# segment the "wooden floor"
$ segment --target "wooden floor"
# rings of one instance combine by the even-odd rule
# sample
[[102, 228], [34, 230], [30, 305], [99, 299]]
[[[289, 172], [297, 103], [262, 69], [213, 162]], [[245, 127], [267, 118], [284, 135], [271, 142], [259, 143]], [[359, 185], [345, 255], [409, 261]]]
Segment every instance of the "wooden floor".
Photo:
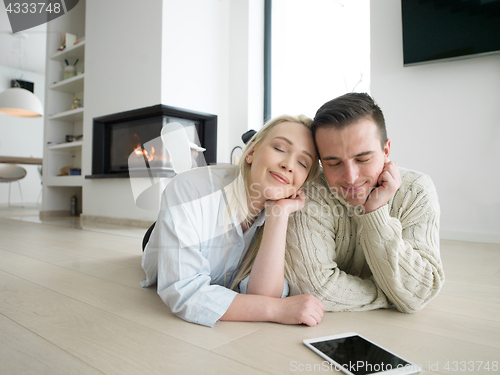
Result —
[[113, 234], [4, 218], [0, 217], [0, 374], [268, 374], [324, 372], [321, 358], [302, 345], [302, 339], [353, 331], [361, 334], [422, 367], [422, 373], [499, 373], [500, 349], [500, 245], [442, 241], [442, 256], [445, 268], [446, 282], [442, 292], [419, 313], [408, 315], [391, 310], [381, 310], [359, 313], [326, 313], [322, 323], [316, 327], [290, 326], [268, 323], [244, 323], [220, 322], [212, 329], [184, 322], [173, 315], [156, 294], [154, 288], [142, 289], [139, 284], [142, 278], [140, 238], [126, 232]]

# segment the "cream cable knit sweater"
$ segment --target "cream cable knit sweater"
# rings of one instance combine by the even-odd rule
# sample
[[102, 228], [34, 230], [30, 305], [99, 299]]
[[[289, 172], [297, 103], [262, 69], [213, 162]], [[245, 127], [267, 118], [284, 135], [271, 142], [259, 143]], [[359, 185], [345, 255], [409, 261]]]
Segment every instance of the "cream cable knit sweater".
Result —
[[439, 248], [439, 221], [440, 211], [435, 187], [429, 177], [420, 173], [400, 168], [402, 184], [388, 204], [368, 214], [360, 215], [338, 195], [331, 191], [323, 174], [305, 187], [308, 199], [304, 208], [290, 216], [288, 229], [286, 259], [286, 277], [289, 282], [291, 295], [306, 293], [311, 293], [323, 301], [327, 311], [360, 311], [391, 307], [392, 303], [401, 312], [410, 313], [419, 310], [438, 293], [444, 282], [444, 277]]

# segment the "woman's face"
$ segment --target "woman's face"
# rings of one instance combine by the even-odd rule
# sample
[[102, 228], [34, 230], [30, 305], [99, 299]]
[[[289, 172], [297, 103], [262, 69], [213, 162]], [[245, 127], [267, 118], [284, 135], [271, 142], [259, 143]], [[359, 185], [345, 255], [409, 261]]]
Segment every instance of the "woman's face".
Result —
[[299, 189], [305, 181], [311, 168], [316, 159], [316, 152], [310, 129], [302, 124], [291, 122], [283, 122], [271, 128], [265, 138], [248, 153], [247, 160], [251, 165], [250, 170], [250, 195], [267, 200], [276, 200], [289, 197]]

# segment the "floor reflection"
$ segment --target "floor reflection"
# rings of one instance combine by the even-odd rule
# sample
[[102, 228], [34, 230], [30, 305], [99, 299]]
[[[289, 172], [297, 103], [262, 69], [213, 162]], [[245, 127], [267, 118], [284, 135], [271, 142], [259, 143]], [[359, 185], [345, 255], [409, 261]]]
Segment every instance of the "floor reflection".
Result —
[[137, 238], [142, 238], [144, 235], [147, 229], [141, 228], [101, 223], [82, 225], [79, 217], [66, 217], [40, 220], [39, 215], [40, 207], [34, 204], [30, 205], [28, 204], [24, 207], [9, 206], [4, 204], [5, 205], [0, 205], [0, 216], [7, 219], [25, 221], [47, 225], [51, 225], [76, 229], [107, 233], [130, 237]]

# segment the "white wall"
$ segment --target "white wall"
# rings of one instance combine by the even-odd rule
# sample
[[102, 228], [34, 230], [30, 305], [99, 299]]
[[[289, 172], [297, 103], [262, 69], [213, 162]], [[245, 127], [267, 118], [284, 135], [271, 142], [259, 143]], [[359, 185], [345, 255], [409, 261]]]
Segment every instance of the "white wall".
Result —
[[229, 121], [227, 147], [223, 162], [229, 162], [229, 155], [232, 148], [236, 146], [244, 146], [240, 136], [248, 129], [260, 130], [264, 121], [263, 116], [264, 69], [263, 65], [264, 59], [264, 0], [246, 0], [244, 1], [230, 1], [230, 27], [228, 32], [229, 38]]
[[[33, 157], [42, 158], [43, 154], [43, 118], [21, 118], [8, 116], [0, 114], [0, 155], [5, 156]], [[34, 92], [38, 99], [44, 104], [45, 82], [44, 75], [32, 72], [0, 66], [0, 92], [10, 88], [10, 83], [11, 79], [21, 79], [25, 81], [34, 82]], [[25, 203], [36, 203], [41, 190], [41, 180], [36, 166], [32, 165], [20, 165], [27, 170], [27, 176], [20, 181], [23, 197]], [[15, 205], [19, 205], [21, 201], [18, 184], [14, 182], [11, 187], [11, 204]], [[8, 183], [0, 183], [0, 204], [4, 204], [8, 202]]]
[[229, 5], [227, 1], [209, 0], [186, 0], [181, 2], [174, 0], [164, 0], [163, 11], [161, 86], [161, 104], [218, 115], [218, 149], [217, 156], [218, 162], [225, 154], [224, 148], [228, 135], [220, 129], [227, 127], [228, 119], [228, 55]]
[[500, 243], [500, 196], [497, 188], [500, 184], [500, 60], [500, 54], [448, 62], [442, 62], [403, 68], [401, 17], [401, 2], [393, 0], [377, 0], [371, 2], [371, 93], [384, 112], [392, 145], [391, 159], [396, 161], [402, 166], [429, 174], [437, 186], [441, 207], [441, 238]]
[[243, 146], [241, 135], [250, 128], [261, 128], [263, 120], [263, 24], [264, 4], [263, 0], [240, 0], [236, 1], [204, 0], [165, 0], [163, 11], [162, 97], [163, 104], [215, 114], [218, 116], [218, 142], [217, 159], [218, 163], [228, 163], [231, 149], [237, 145]]

